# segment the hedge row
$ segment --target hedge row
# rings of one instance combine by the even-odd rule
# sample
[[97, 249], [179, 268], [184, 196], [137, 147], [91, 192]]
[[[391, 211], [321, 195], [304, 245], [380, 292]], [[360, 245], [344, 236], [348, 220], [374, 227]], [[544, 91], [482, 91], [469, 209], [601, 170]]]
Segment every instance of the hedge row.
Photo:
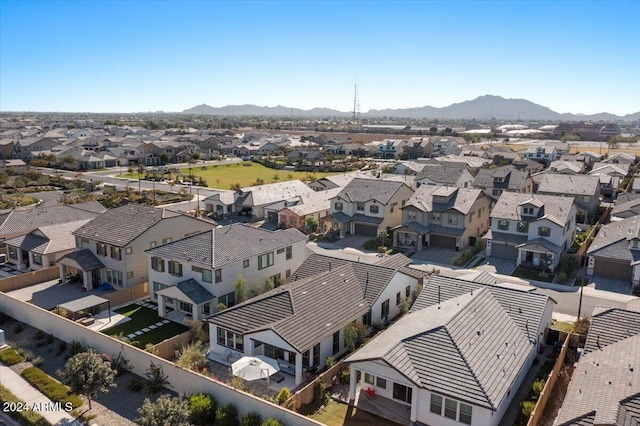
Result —
[[37, 367], [32, 367], [24, 370], [22, 374], [24, 378], [39, 390], [46, 396], [53, 401], [63, 403], [70, 402], [74, 408], [81, 406], [83, 402], [77, 395], [73, 394], [67, 386], [58, 382]]
[[[30, 410], [28, 411], [20, 411], [16, 410], [14, 411], [8, 410], [4, 413], [20, 424], [26, 426], [52, 426], [46, 419], [36, 412]], [[25, 402], [18, 398], [5, 387], [0, 384], [0, 404], [4, 405], [14, 403], [24, 406]]]
[[20, 355], [15, 349], [11, 348], [6, 348], [0, 351], [0, 362], [8, 366], [11, 366], [19, 363], [25, 361], [24, 356]]

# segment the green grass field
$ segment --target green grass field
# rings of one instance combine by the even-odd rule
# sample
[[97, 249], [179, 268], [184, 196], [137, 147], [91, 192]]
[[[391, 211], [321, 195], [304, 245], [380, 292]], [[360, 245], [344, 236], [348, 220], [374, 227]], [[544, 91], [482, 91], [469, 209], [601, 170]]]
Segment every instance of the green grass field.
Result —
[[314, 420], [325, 424], [328, 426], [361, 426], [382, 425], [392, 426], [397, 424], [367, 412], [336, 401], [332, 401], [314, 417]]
[[[298, 179], [302, 180], [313, 177], [319, 179], [325, 176], [339, 174], [339, 172], [331, 173], [312, 173], [289, 171], [276, 170], [268, 168], [258, 163], [248, 162], [239, 163], [199, 166], [201, 165], [193, 165], [190, 172], [197, 177], [201, 177], [206, 180], [207, 186], [211, 188], [228, 190], [232, 184], [238, 183], [242, 187], [253, 186], [258, 178], [263, 179], [265, 184]], [[131, 179], [137, 179], [139, 175], [135, 172], [118, 175], [120, 177]], [[189, 168], [183, 166], [182, 171], [185, 175], [189, 174]], [[176, 175], [172, 174], [172, 178]]]
[[[117, 326], [108, 329], [103, 332], [109, 335], [113, 335], [121, 333], [125, 336], [162, 320], [157, 314], [158, 311], [134, 304], [119, 309], [114, 311], [130, 318], [131, 320]], [[156, 344], [189, 330], [189, 328], [183, 325], [172, 321], [170, 323], [144, 333], [132, 339], [139, 342], [143, 348], [147, 343]]]

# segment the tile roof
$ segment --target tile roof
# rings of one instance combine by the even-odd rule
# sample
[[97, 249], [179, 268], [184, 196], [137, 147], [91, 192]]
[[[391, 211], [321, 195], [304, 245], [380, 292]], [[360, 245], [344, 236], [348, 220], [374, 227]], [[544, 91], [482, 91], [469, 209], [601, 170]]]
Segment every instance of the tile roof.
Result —
[[587, 251], [587, 255], [628, 261], [632, 260], [631, 250], [629, 248], [629, 240], [640, 237], [640, 216], [634, 216], [602, 226], [591, 245]]
[[[307, 237], [298, 230], [293, 228], [283, 230], [271, 231], [243, 224], [234, 224], [186, 237], [145, 251], [150, 255], [178, 261], [183, 261], [211, 268], [216, 268], [271, 251], [288, 246], [297, 242], [306, 241]], [[215, 240], [215, 247], [212, 241]]]
[[194, 279], [190, 279], [180, 282], [173, 286], [170, 286], [159, 291], [156, 293], [187, 302], [190, 301], [197, 305], [199, 305], [210, 301], [215, 297], [210, 292]]
[[[302, 196], [315, 192], [310, 187], [298, 180], [294, 180], [288, 181], [255, 186], [241, 188], [241, 193], [244, 194], [252, 193], [252, 206], [261, 206], [267, 204], [271, 204], [283, 200], [293, 198], [297, 196]], [[236, 204], [241, 204], [237, 200]]]
[[584, 169], [584, 163], [580, 161], [573, 161], [567, 160], [561, 159], [563, 160], [559, 160], [551, 162], [549, 166], [549, 170], [556, 172], [567, 171], [574, 173], [581, 173]]
[[370, 309], [370, 305], [365, 299], [365, 289], [360, 285], [352, 264], [342, 266], [309, 278], [287, 283], [248, 301], [219, 312], [208, 318], [208, 322], [239, 333], [247, 334], [270, 329], [299, 351], [303, 352], [366, 313]]
[[540, 246], [545, 249], [553, 252], [558, 253], [562, 252], [562, 247], [559, 246], [543, 238], [537, 238], [535, 239], [526, 241], [526, 242], [515, 247], [520, 248], [528, 248], [530, 249], [535, 247]]
[[[19, 234], [26, 234], [40, 227], [50, 225], [56, 225], [88, 219], [92, 219], [98, 216], [98, 212], [92, 210], [99, 210], [93, 203], [84, 203], [81, 205], [68, 205], [49, 207], [39, 207], [24, 209], [17, 209], [5, 214], [0, 215], [0, 238], [4, 238]], [[105, 209], [97, 203], [96, 203], [103, 212]]]
[[[6, 244], [19, 247], [25, 250], [34, 252], [40, 254], [45, 254], [54, 253], [75, 248], [76, 247], [75, 238], [71, 233], [91, 220], [86, 218], [85, 220], [70, 222], [64, 224], [44, 226], [41, 227], [31, 233], [14, 238], [5, 241]], [[33, 232], [38, 232], [44, 235], [38, 235]]]
[[[500, 188], [510, 190], [521, 190], [529, 177], [529, 172], [510, 169], [510, 168], [503, 167], [496, 169], [481, 169], [478, 173], [473, 181], [472, 186], [484, 189], [485, 188]], [[497, 181], [493, 178], [502, 178], [502, 181]]]
[[594, 175], [601, 174], [616, 174], [620, 175], [625, 176], [629, 174], [630, 164], [620, 163], [613, 163], [597, 162], [593, 164], [592, 169], [589, 173]]
[[125, 246], [162, 220], [173, 217], [180, 216], [180, 213], [175, 212], [162, 208], [140, 205], [128, 204], [107, 211], [74, 232], [75, 236], [96, 240], [104, 243], [122, 247]]
[[409, 266], [413, 261], [402, 253], [396, 253], [396, 254], [389, 256], [384, 257], [374, 264], [385, 267], [397, 270], [402, 273], [409, 276], [413, 277], [417, 279], [422, 279], [426, 274], [426, 272], [415, 269], [410, 268]]
[[313, 192], [301, 197], [301, 204], [289, 207], [288, 209], [299, 216], [303, 216], [325, 210], [329, 210], [331, 204], [330, 199], [336, 196], [340, 192], [341, 188], [334, 188], [322, 191]]
[[[451, 187], [444, 187], [429, 185], [421, 185], [410, 198], [405, 206], [413, 206], [424, 212], [444, 212], [451, 209], [455, 210], [463, 214], [468, 214], [474, 203], [479, 199], [486, 196], [480, 189], [474, 189]], [[447, 201], [443, 203], [437, 201], [437, 197], [445, 197]]]
[[610, 215], [613, 216], [617, 216], [623, 214], [629, 213], [635, 215], [640, 215], [640, 197], [638, 197], [629, 201], [618, 203], [612, 208]]
[[423, 179], [427, 179], [440, 184], [456, 185], [460, 176], [467, 168], [466, 163], [428, 163], [421, 171], [416, 174], [415, 181], [419, 181]]
[[337, 197], [352, 202], [364, 202], [372, 200], [376, 200], [385, 206], [400, 188], [407, 185], [401, 182], [385, 180], [371, 179], [354, 178], [338, 193]]
[[511, 390], [534, 344], [517, 325], [489, 290], [485, 288], [464, 293], [436, 305], [412, 312], [402, 318], [359, 350], [346, 359], [351, 362], [381, 359], [421, 387], [477, 405], [496, 410]]
[[[70, 253], [63, 257], [60, 261], [61, 263], [66, 259], [70, 260], [74, 264], [80, 267], [84, 271], [91, 271], [104, 268], [106, 266], [88, 249], [82, 249]], [[69, 264], [66, 261], [65, 264]]]
[[525, 289], [519, 289], [508, 286], [486, 284], [438, 275], [432, 275], [428, 281], [412, 307], [412, 311], [424, 309], [438, 304], [438, 297], [441, 303], [445, 301], [482, 288], [486, 288], [490, 291], [519, 327], [530, 337], [535, 339], [537, 327], [542, 321], [547, 304], [550, 300], [549, 296], [529, 292]]
[[555, 194], [584, 195], [595, 195], [598, 191], [600, 182], [598, 178], [594, 176], [557, 174], [553, 173], [544, 173], [538, 187], [538, 193]]
[[[529, 221], [533, 218], [530, 216], [523, 216], [521, 206], [527, 204], [531, 204], [540, 208], [539, 215], [534, 219], [539, 219], [545, 217], [563, 227], [567, 221], [574, 201], [573, 197], [564, 197], [547, 195], [531, 194], [525, 194], [510, 192], [503, 192], [491, 212], [490, 217], [493, 218], [515, 220], [525, 220]], [[566, 178], [566, 175], [561, 175]]]
[[[585, 349], [574, 372], [564, 401], [555, 424], [563, 426], [573, 425], [636, 424], [640, 408], [640, 313], [611, 308], [597, 308], [597, 312], [593, 315]], [[635, 417], [636, 423], [619, 422], [625, 417]]]

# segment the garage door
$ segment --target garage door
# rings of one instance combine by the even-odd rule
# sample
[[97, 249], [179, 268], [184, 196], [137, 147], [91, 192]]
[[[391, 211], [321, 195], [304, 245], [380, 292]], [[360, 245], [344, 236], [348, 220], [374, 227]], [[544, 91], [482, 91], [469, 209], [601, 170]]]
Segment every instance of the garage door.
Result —
[[429, 238], [430, 246], [442, 247], [454, 249], [456, 248], [456, 237], [452, 237], [439, 235], [435, 235], [431, 234]]
[[267, 221], [269, 223], [278, 223], [278, 216], [277, 212], [268, 212]]
[[623, 263], [621, 262], [616, 262], [609, 260], [605, 260], [595, 259], [594, 275], [615, 279], [623, 280], [627, 281], [631, 281], [632, 277], [632, 269], [628, 262]]
[[512, 259], [518, 259], [518, 249], [514, 246], [499, 243], [491, 242], [491, 256]]
[[375, 225], [361, 224], [356, 223], [355, 226], [355, 233], [361, 235], [365, 235], [375, 237], [377, 236], [377, 226]]

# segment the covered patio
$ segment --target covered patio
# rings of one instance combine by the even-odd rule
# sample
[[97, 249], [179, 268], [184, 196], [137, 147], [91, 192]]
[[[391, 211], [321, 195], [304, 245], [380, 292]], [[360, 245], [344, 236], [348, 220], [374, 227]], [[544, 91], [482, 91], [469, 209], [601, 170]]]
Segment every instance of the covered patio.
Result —
[[173, 308], [172, 314], [176, 316], [175, 312], [183, 312], [182, 319], [186, 316], [190, 316], [195, 320], [201, 320], [211, 313], [211, 304], [214, 298], [210, 292], [194, 279], [189, 279], [155, 292], [158, 296], [158, 316], [166, 318], [169, 311], [169, 307]]
[[74, 321], [80, 322], [86, 325], [91, 325], [94, 321], [93, 317], [98, 314], [106, 310], [108, 314], [109, 321], [111, 320], [110, 305], [110, 300], [94, 295], [90, 295], [85, 297], [61, 304], [56, 307], [58, 315], [66, 312], [66, 317]]
[[102, 282], [102, 270], [106, 267], [89, 249], [82, 249], [68, 254], [59, 261], [60, 274], [62, 281], [70, 281], [71, 278], [78, 277], [85, 290], [91, 290], [95, 287], [98, 287]]
[[552, 271], [556, 267], [559, 261], [562, 248], [544, 239], [538, 238], [516, 246], [518, 253], [517, 266], [527, 266], [541, 268], [546, 268]]

